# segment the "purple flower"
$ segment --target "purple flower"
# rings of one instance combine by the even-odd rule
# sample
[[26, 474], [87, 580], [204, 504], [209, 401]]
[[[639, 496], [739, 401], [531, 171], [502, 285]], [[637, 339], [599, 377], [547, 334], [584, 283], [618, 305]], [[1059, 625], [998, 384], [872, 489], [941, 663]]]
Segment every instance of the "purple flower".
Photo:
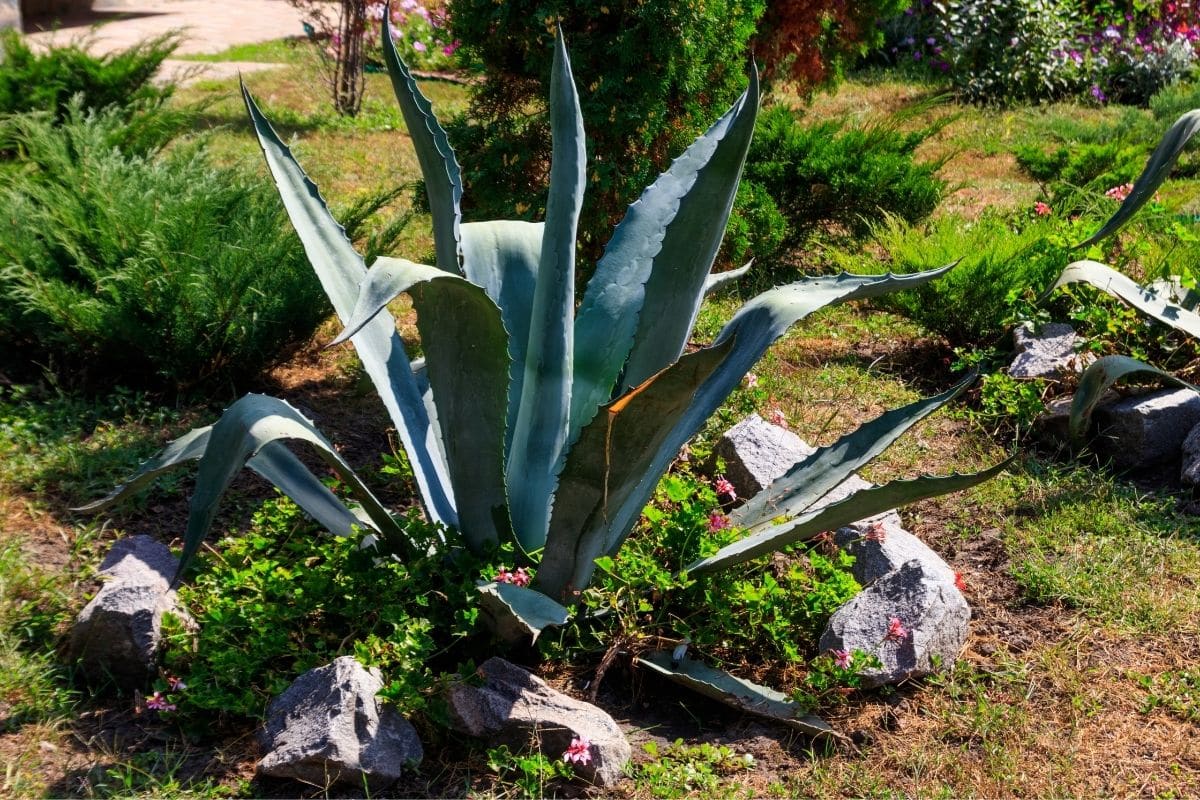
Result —
[[151, 697], [146, 700], [146, 708], [158, 712], [171, 712], [176, 710], [176, 705], [169, 702], [160, 691], [156, 691]]
[[1106, 102], [1107, 98], [1106, 96], [1098, 85], [1093, 85], [1090, 90], [1092, 95], [1098, 102], [1102, 103]]
[[426, 52], [428, 48], [421, 40], [414, 41], [412, 46], [415, 51], [420, 52]]

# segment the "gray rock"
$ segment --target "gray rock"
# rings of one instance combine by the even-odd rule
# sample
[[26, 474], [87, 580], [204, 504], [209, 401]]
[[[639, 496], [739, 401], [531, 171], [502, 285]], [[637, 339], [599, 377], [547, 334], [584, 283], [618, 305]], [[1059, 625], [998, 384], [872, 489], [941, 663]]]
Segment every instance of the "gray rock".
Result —
[[1190, 430], [1183, 443], [1182, 450], [1181, 482], [1188, 485], [1200, 485], [1200, 424]]
[[927, 574], [953, 586], [955, 582], [955, 573], [938, 554], [902, 527], [897, 517], [858, 523], [839, 529], [835, 534], [835, 543], [856, 559], [850, 570], [859, 583], [865, 586], [902, 567], [905, 563], [915, 560], [922, 564]]
[[815, 450], [792, 432], [764, 420], [758, 414], [752, 414], [724, 433], [713, 449], [713, 455], [725, 460], [725, 476], [734, 486], [740, 499], [751, 497], [789, 470], [796, 462], [809, 455]]
[[1033, 326], [1027, 323], [1014, 329], [1014, 339], [1017, 353], [1009, 369], [1009, 374], [1016, 378], [1041, 378], [1055, 380], [1066, 374], [1081, 372], [1095, 357], [1090, 354], [1078, 353], [1075, 348], [1079, 338], [1071, 326], [1063, 323], [1047, 323], [1035, 332]]
[[1096, 409], [1094, 416], [1098, 433], [1096, 449], [1120, 467], [1146, 467], [1153, 466], [1178, 458], [1185, 438], [1200, 421], [1200, 395], [1188, 389], [1174, 389], [1128, 398]]
[[406, 769], [423, 759], [422, 747], [414, 727], [391, 707], [380, 702], [375, 695], [383, 686], [378, 669], [366, 669], [350, 656], [343, 656], [324, 666], [306, 672], [270, 703], [260, 740], [266, 753], [256, 768], [261, 775], [292, 779], [324, 788], [339, 782], [375, 792], [394, 783]]
[[447, 693], [451, 727], [462, 733], [515, 748], [524, 748], [531, 743], [550, 759], [561, 759], [574, 736], [582, 736], [590, 740], [590, 764], [573, 764], [575, 773], [601, 787], [611, 786], [621, 779], [624, 766], [632, 756], [632, 750], [616, 722], [601, 709], [557, 691], [529, 671], [494, 656], [479, 667], [478, 674], [484, 685], [476, 686], [464, 682], [452, 686]]
[[[833, 614], [820, 640], [821, 650], [860, 650], [877, 655], [882, 666], [864, 673], [863, 687], [872, 688], [930, 674], [938, 668], [950, 667], [966, 642], [970, 609], [962, 593], [938, 574], [931, 574], [922, 562], [914, 559], [878, 580]], [[908, 633], [903, 637], [889, 638], [889, 628], [893, 619], [899, 620]]]
[[169, 612], [190, 626], [194, 624], [168, 584], [179, 564], [166, 546], [147, 536], [139, 535], [117, 542], [103, 562], [98, 575], [105, 581], [100, 590], [80, 613], [71, 630], [67, 653], [92, 678], [108, 675], [119, 684], [128, 687], [140, 686], [155, 673], [161, 638], [162, 615]]

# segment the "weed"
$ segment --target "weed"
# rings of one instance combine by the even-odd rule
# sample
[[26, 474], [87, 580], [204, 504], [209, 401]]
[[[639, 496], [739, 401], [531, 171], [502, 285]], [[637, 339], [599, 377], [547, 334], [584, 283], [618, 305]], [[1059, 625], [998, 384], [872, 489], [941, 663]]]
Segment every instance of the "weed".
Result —
[[512, 782], [515, 796], [525, 798], [541, 798], [553, 796], [548, 790], [557, 781], [569, 780], [573, 775], [572, 769], [561, 760], [550, 758], [538, 752], [526, 754], [513, 752], [505, 744], [487, 751], [487, 767], [498, 776], [502, 782]]
[[633, 776], [639, 787], [650, 792], [653, 797], [667, 799], [687, 797], [699, 793], [707, 797], [732, 798], [747, 798], [753, 795], [749, 788], [737, 786], [737, 782], [727, 783], [728, 779], [755, 768], [755, 759], [749, 754], [740, 755], [727, 746], [704, 743], [697, 745], [685, 745], [682, 739], [678, 739], [662, 750], [654, 740], [644, 744], [643, 749], [651, 758], [633, 768]]
[[1165, 672], [1158, 675], [1130, 674], [1146, 693], [1141, 709], [1142, 713], [1148, 714], [1160, 708], [1184, 720], [1192, 722], [1200, 722], [1200, 669], [1185, 669]]

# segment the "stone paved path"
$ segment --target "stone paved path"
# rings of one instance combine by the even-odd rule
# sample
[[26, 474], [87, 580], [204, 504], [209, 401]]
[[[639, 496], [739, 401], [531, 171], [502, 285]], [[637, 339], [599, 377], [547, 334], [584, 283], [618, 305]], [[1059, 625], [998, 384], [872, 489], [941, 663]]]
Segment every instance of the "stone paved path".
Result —
[[[259, 42], [303, 34], [300, 13], [284, 0], [96, 0], [90, 15], [65, 19], [57, 30], [34, 32], [38, 20], [26, 21], [29, 39], [38, 44], [61, 44], [85, 38], [92, 52], [105, 53], [126, 48], [142, 40], [174, 30], [182, 31], [184, 37], [177, 54], [211, 54], [220, 52], [233, 45]], [[200, 62], [169, 60], [163, 65], [167, 75], [211, 78], [268, 68], [274, 65], [249, 62]]]

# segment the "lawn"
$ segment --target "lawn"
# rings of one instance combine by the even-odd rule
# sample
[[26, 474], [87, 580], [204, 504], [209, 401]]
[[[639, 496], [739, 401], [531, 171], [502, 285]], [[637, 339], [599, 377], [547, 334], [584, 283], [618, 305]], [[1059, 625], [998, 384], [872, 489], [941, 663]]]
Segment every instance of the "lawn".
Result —
[[[1200, 785], [1200, 520], [1179, 510], [1186, 497], [1178, 487], [1139, 484], [1091, 460], [1069, 460], [1016, 437], [1012, 426], [983, 413], [977, 394], [923, 422], [864, 473], [873, 482], [903, 475], [978, 470], [1018, 451], [1009, 472], [972, 490], [903, 509], [904, 523], [963, 576], [974, 615], [961, 660], [940, 676], [879, 691], [852, 693], [820, 710], [848, 742], [828, 748], [657, 683], [622, 661], [603, 680], [597, 703], [627, 725], [635, 754], [628, 778], [607, 797], [1063, 796], [1196, 796]], [[185, 525], [191, 476], [170, 479], [113, 512], [91, 518], [69, 510], [104, 493], [169, 439], [210, 420], [236, 397], [230, 393], [164, 407], [151, 396], [124, 390], [89, 399], [45, 387], [0, 386], [0, 758], [6, 763], [0, 792], [14, 797], [160, 797], [291, 796], [299, 786], [254, 779], [254, 725], [236, 716], [199, 731], [138, 712], [137, 698], [81, 689], [55, 656], [58, 639], [95, 587], [92, 575], [106, 546], [122, 535], [145, 532], [176, 541]], [[857, 304], [819, 313], [793, 329], [756, 368], [758, 390], [739, 389], [693, 445], [701, 450], [746, 413], [780, 411], [792, 430], [812, 444], [826, 444], [883, 411], [951, 386], [960, 354], [942, 336], [886, 309]], [[1124, 111], [1065, 103], [997, 110], [952, 104], [939, 85], [872, 71], [850, 78], [803, 109], [806, 119], [878, 119], [902, 113], [902, 127], [950, 120], [917, 151], [920, 158], [945, 161], [939, 174], [952, 185], [934, 218], [1028, 211], [1044, 189], [1017, 166], [1018, 149], [1069, 138], [1073, 126], [1117, 125]], [[332, 115], [310, 64], [280, 44], [229, 54], [232, 59], [284, 61], [279, 69], [247, 75], [247, 83], [334, 207], [370, 192], [417, 180], [419, 169], [385, 75], [369, 75], [363, 113], [351, 122]], [[305, 411], [391, 506], [412, 505], [412, 494], [388, 479], [392, 448], [387, 420], [348, 349], [321, 349], [337, 332], [331, 321], [301, 350], [250, 388], [280, 396]], [[541, 781], [538, 767], [469, 746], [442, 733], [396, 796], [587, 795], [579, 785]], [[215, 129], [208, 146], [220, 160], [268, 179], [234, 81], [195, 83], [176, 102], [206, 101], [202, 125]], [[242, 476], [217, 520], [222, 533], [253, 531], [256, 511], [274, 494], [262, 481]], [[824, 266], [874, 251], [871, 239], [817, 238], [805, 244], [804, 264]], [[548, 661], [543, 670], [554, 685], [576, 694], [595, 674], [599, 652], [570, 664]], [[432, 251], [428, 215], [415, 213], [396, 252], [423, 261]], [[427, 80], [421, 85], [441, 114], [466, 108], [464, 86]], [[740, 302], [727, 293], [705, 304], [697, 331], [711, 338]], [[1186, 177], [1164, 192], [1169, 210], [1185, 212], [1200, 182]], [[407, 341], [417, 334], [405, 300], [394, 306]], [[795, 667], [760, 668], [775, 679], [796, 681]], [[387, 209], [396, 216], [411, 210], [407, 192]]]

